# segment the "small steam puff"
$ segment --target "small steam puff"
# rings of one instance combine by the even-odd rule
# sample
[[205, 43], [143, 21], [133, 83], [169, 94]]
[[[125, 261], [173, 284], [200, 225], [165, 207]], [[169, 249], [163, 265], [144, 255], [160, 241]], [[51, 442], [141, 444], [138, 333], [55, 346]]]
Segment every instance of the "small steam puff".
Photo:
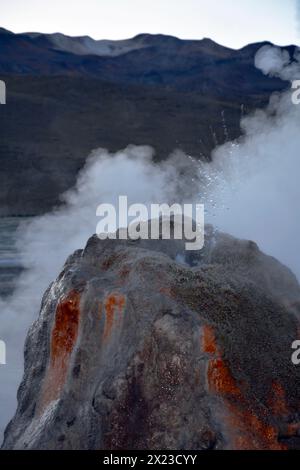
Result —
[[289, 80], [291, 81], [299, 78], [299, 70], [300, 50], [296, 48], [294, 54], [293, 60], [292, 61], [288, 51], [280, 48], [266, 45], [261, 48], [257, 53], [255, 59], [255, 65], [259, 70], [260, 68], [265, 75], [275, 76], [279, 77], [283, 80]]
[[[93, 152], [79, 176], [76, 186], [62, 196], [63, 207], [19, 227], [18, 245], [25, 271], [19, 280], [13, 296], [5, 300], [0, 300], [1, 322], [1, 338], [7, 344], [7, 365], [0, 368], [0, 433], [4, 429], [16, 406], [16, 391], [22, 375], [23, 345], [27, 330], [38, 312], [43, 292], [60, 271], [67, 256], [75, 250], [84, 246], [89, 236], [94, 233], [97, 225], [96, 208], [102, 202], [118, 205], [118, 195], [127, 195], [129, 204], [137, 203], [160, 203], [203, 202], [206, 207], [206, 221], [236, 236], [256, 240], [263, 250], [275, 256], [288, 265], [300, 276], [299, 244], [300, 222], [298, 206], [299, 195], [299, 153], [300, 143], [299, 122], [300, 106], [292, 105], [290, 90], [281, 95], [274, 94], [266, 111], [258, 111], [241, 122], [244, 134], [239, 141], [226, 144], [214, 150], [212, 163], [201, 163], [179, 152], [174, 152], [165, 163], [156, 164], [152, 162], [153, 150], [148, 147], [130, 147], [113, 155], [102, 149]], [[285, 79], [300, 79], [298, 55], [291, 61], [287, 54], [271, 47], [264, 48], [256, 56], [256, 65], [266, 73], [276, 74]]]
[[290, 63], [290, 55], [288, 51], [276, 47], [264, 46], [257, 53], [255, 59], [255, 66], [260, 69], [265, 75], [278, 76], [285, 70]]

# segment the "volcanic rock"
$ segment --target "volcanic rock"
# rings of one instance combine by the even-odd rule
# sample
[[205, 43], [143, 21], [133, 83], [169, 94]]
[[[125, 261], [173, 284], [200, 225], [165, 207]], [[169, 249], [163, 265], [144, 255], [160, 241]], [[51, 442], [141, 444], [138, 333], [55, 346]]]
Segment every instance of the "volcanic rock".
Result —
[[183, 240], [100, 240], [94, 235], [83, 250], [76, 251], [67, 261], [62, 272], [45, 293], [39, 315], [28, 334], [25, 350], [25, 374], [18, 393], [18, 410], [5, 432], [3, 449], [252, 449], [300, 449], [300, 368], [291, 363], [292, 343], [299, 335], [300, 293], [298, 281], [290, 271], [273, 258], [262, 253], [254, 242], [239, 240], [206, 227], [205, 248], [199, 252], [185, 252]]

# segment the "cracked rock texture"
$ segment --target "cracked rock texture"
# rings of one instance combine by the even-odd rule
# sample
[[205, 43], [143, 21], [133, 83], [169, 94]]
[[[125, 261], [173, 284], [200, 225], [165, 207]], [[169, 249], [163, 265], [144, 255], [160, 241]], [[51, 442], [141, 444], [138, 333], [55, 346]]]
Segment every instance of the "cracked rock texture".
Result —
[[300, 295], [299, 285], [294, 275], [276, 260], [263, 254], [253, 242], [238, 240], [207, 227], [205, 247], [199, 252], [185, 252], [184, 241], [172, 240], [140, 241], [100, 240], [95, 236], [89, 240], [85, 249], [75, 252], [67, 261], [61, 274], [45, 293], [39, 316], [29, 331], [25, 348], [25, 374], [18, 393], [18, 410], [5, 431], [4, 449], [279, 449], [300, 448], [300, 368], [291, 363], [292, 343], [299, 335]]

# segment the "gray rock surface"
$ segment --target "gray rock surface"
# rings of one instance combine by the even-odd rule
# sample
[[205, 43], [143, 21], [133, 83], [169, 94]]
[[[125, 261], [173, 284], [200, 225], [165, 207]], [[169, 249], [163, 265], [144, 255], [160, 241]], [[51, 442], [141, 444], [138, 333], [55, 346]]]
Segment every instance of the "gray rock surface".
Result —
[[100, 240], [95, 236], [89, 240], [84, 250], [77, 251], [68, 259], [62, 272], [44, 295], [39, 316], [28, 334], [25, 351], [25, 374], [18, 393], [18, 409], [5, 434], [3, 449], [273, 449], [300, 448], [300, 368], [291, 363], [291, 345], [299, 333], [300, 295], [299, 285], [293, 274], [276, 260], [263, 254], [253, 242], [238, 240], [207, 227], [205, 248], [200, 252], [184, 252], [184, 241], [140, 241]]

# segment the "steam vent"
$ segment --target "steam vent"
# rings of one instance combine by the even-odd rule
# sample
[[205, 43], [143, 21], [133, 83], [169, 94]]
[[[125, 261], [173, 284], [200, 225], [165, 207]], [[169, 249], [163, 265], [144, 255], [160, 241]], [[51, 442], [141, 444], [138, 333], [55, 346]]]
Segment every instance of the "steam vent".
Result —
[[18, 393], [18, 409], [5, 434], [3, 449], [280, 449], [300, 449], [300, 366], [293, 366], [291, 345], [299, 335], [300, 289], [295, 276], [275, 259], [263, 254], [253, 242], [238, 240], [207, 227], [205, 248], [198, 252], [185, 252], [184, 240], [129, 241], [113, 240], [100, 241], [96, 236], [90, 238], [84, 250], [76, 251], [67, 261], [62, 272], [45, 293], [38, 318], [28, 333], [25, 350], [25, 374]]

